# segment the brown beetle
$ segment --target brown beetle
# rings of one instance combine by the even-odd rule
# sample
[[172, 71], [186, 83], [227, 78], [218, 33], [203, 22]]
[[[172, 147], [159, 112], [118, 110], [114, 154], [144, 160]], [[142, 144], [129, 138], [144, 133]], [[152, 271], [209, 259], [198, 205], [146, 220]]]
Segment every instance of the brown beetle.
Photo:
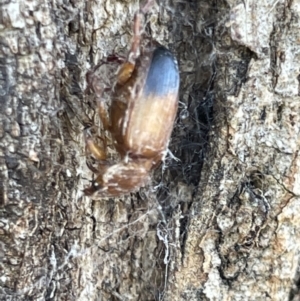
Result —
[[98, 175], [90, 187], [84, 190], [86, 195], [111, 196], [118, 196], [132, 192], [143, 186], [149, 180], [149, 172], [164, 159], [173, 127], [178, 105], [179, 73], [176, 60], [169, 50], [159, 44], [147, 46], [140, 55], [141, 19], [149, 7], [151, 0], [135, 15], [134, 26], [134, 36], [131, 48], [126, 61], [121, 66], [114, 89], [110, 111], [110, 118], [107, 117], [103, 101], [101, 101], [101, 90], [98, 86], [98, 79], [89, 75], [88, 81], [98, 100], [99, 113], [105, 129], [111, 132], [115, 147], [121, 158], [121, 162], [111, 165], [107, 165], [105, 149], [99, 147], [90, 137], [86, 137], [87, 148], [99, 162], [99, 170], [90, 167], [92, 171]]

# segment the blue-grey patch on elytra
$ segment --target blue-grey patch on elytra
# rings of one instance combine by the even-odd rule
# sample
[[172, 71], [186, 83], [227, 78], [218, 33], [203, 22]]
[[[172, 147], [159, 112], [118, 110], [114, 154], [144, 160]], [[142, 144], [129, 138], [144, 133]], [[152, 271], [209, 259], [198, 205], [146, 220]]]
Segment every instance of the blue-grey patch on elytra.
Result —
[[175, 58], [171, 52], [163, 46], [160, 46], [154, 50], [153, 54], [152, 59], [148, 73], [144, 88], [144, 95], [155, 95], [162, 96], [166, 95], [170, 93], [178, 94], [179, 84], [179, 74], [177, 62]]

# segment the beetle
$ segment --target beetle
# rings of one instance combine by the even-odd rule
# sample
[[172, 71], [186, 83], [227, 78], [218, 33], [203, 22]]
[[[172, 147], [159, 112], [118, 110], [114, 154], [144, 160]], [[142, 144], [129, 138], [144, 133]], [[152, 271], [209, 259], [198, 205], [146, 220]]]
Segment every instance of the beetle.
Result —
[[179, 80], [179, 73], [177, 61], [171, 52], [163, 46], [157, 43], [151, 43], [141, 50], [141, 19], [150, 6], [151, 0], [135, 14], [134, 23], [134, 34], [131, 48], [125, 61], [120, 68], [113, 91], [109, 115], [107, 115], [101, 95], [101, 89], [99, 85], [99, 79], [90, 74], [87, 77], [88, 84], [96, 95], [99, 114], [105, 130], [109, 131], [113, 139], [115, 148], [120, 156], [120, 162], [108, 165], [105, 147], [98, 146], [91, 137], [86, 134], [86, 148], [99, 162], [98, 170], [88, 165], [97, 176], [90, 186], [83, 191], [87, 196], [117, 197], [137, 190], [148, 182], [150, 171], [158, 165], [165, 158], [178, 107]]

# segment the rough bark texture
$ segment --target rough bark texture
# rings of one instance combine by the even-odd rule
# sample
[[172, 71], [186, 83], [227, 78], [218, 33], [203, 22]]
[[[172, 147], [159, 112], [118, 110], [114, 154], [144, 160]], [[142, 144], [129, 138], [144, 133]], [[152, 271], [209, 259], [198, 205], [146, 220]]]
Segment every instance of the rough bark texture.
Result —
[[[295, 300], [300, 300], [298, 287], [300, 190], [299, 128], [300, 4], [298, 0], [233, 1], [166, 1], [154, 6], [149, 15], [145, 34], [171, 49], [177, 55], [181, 73], [180, 108], [170, 147], [173, 153], [181, 162], [168, 157], [163, 168], [159, 168], [152, 176], [152, 182], [138, 193], [122, 198], [97, 201], [85, 197], [82, 191], [93, 177], [86, 165], [83, 131], [90, 124], [100, 125], [92, 95], [86, 93], [85, 73], [103, 58], [112, 53], [126, 54], [131, 42], [133, 16], [139, 4], [115, 1], [7, 1], [0, 4], [0, 238], [0, 300]], [[106, 86], [111, 80], [103, 75], [103, 82]]]

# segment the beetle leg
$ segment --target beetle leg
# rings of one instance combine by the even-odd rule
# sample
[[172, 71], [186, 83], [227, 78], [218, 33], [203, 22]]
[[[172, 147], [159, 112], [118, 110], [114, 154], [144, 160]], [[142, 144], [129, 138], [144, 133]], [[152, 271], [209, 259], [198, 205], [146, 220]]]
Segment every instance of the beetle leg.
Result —
[[121, 67], [118, 72], [117, 79], [117, 84], [119, 85], [123, 85], [130, 79], [136, 65], [129, 62], [125, 62]]
[[128, 63], [135, 65], [136, 60], [139, 56], [140, 53], [139, 48], [140, 50], [141, 32], [141, 23], [143, 23], [141, 19], [143, 18], [143, 13], [140, 12], [140, 11], [135, 14], [134, 18], [133, 35], [133, 39], [130, 51], [129, 51], [127, 59]]
[[102, 79], [94, 73], [103, 65], [113, 63], [122, 64], [126, 62], [126, 58], [115, 54], [110, 54], [105, 60], [101, 60], [99, 63], [86, 73], [86, 77], [87, 85], [86, 92], [92, 91], [97, 95], [100, 97], [102, 94], [103, 90], [99, 84], [100, 83], [102, 82]]
[[86, 164], [89, 169], [95, 174], [98, 174], [99, 170], [94, 167], [93, 166], [90, 162], [86, 161]]
[[[142, 29], [144, 14], [146, 12], [145, 7], [146, 7], [148, 2], [152, 2], [154, 0], [148, 0], [144, 7], [139, 10], [134, 16], [133, 34], [133, 38], [130, 51], [129, 51], [128, 55], [127, 60], [122, 66], [119, 72], [118, 77], [118, 82], [120, 83], [124, 82], [128, 79], [129, 79], [134, 69], [136, 61], [140, 54], [140, 43], [141, 39]], [[125, 79], [126, 75], [127, 77], [125, 81]]]
[[102, 100], [102, 96], [103, 92], [111, 90], [111, 88], [107, 88], [103, 89], [101, 86], [101, 80], [96, 74], [95, 76], [95, 71], [102, 65], [106, 62], [101, 62], [90, 71], [86, 74], [87, 82], [88, 85], [86, 91], [91, 90], [95, 93], [98, 110], [98, 113], [103, 124], [104, 130], [109, 130], [109, 120], [107, 112], [104, 101]]
[[155, 1], [156, 0], [147, 0], [146, 2], [135, 15], [134, 18], [133, 36], [133, 40], [130, 51], [127, 58], [128, 62], [135, 64], [136, 59], [139, 57], [140, 53], [139, 48], [140, 50], [140, 44], [144, 23], [144, 15], [150, 10], [153, 5]]
[[138, 58], [140, 53], [139, 48], [140, 50], [141, 30], [141, 20], [142, 16], [140, 12], [139, 12], [135, 14], [134, 18], [134, 22], [133, 33], [134, 33], [130, 51], [129, 51], [126, 62], [122, 65], [118, 72], [117, 78], [117, 82], [119, 85], [123, 85], [130, 79], [133, 72], [135, 68], [136, 59]]
[[144, 18], [144, 14], [153, 6], [154, 0], [147, 0], [144, 6], [135, 14], [134, 19], [133, 34], [133, 38], [130, 51], [129, 51], [128, 55], [127, 60], [121, 67], [118, 73], [117, 80], [118, 84], [122, 85], [126, 83], [127, 81], [131, 76], [135, 68], [135, 65], [136, 61], [140, 54], [140, 47], [141, 37], [143, 29], [142, 29], [144, 21], [143, 18]]
[[90, 138], [86, 132], [85, 137], [86, 147], [86, 151], [91, 153], [97, 160], [102, 160], [100, 161], [106, 160], [107, 156], [106, 153], [106, 144], [105, 140], [99, 137], [103, 142], [103, 147], [102, 147], [95, 143], [91, 137]]
[[103, 126], [106, 131], [110, 129], [110, 124], [106, 107], [105, 108], [105, 103], [98, 97], [96, 97], [97, 105], [98, 109], [98, 113], [102, 122]]
[[140, 8], [140, 12], [143, 14], [147, 13], [151, 8], [153, 5], [155, 1], [156, 0], [147, 0], [144, 5], [144, 6]]
[[107, 61], [106, 63], [114, 63], [123, 64], [125, 61], [126, 63], [126, 57], [120, 55], [112, 54], [110, 55], [106, 58], [106, 62]]
[[98, 83], [102, 82], [101, 81], [101, 79], [96, 75], [95, 74], [96, 70], [106, 63], [107, 62], [102, 61], [99, 63], [94, 67], [86, 73], [87, 88], [86, 88], [85, 92], [87, 92], [92, 91], [98, 95], [101, 95], [102, 93], [102, 89], [100, 85]]
[[117, 82], [119, 85], [123, 85], [130, 79], [133, 72], [135, 68], [136, 59], [139, 57], [140, 53], [139, 48], [140, 50], [141, 32], [141, 23], [142, 23], [141, 19], [144, 15], [140, 12], [137, 12], [134, 17], [134, 21], [133, 32], [134, 33], [130, 51], [129, 51], [128, 55], [127, 60], [121, 67], [118, 73], [117, 78]]

